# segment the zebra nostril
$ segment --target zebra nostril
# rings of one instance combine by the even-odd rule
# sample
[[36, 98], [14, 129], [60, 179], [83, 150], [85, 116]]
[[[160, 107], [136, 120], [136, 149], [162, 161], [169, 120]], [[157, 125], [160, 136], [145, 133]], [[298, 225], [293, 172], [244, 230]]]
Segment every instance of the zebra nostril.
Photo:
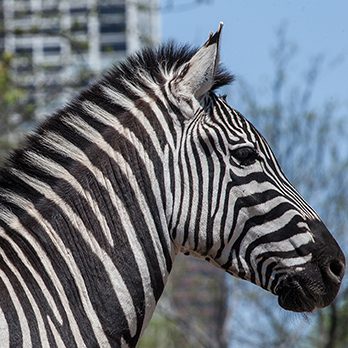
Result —
[[343, 277], [345, 269], [345, 266], [343, 262], [339, 260], [333, 260], [328, 264], [327, 269], [327, 274], [334, 282], [339, 283], [340, 283]]

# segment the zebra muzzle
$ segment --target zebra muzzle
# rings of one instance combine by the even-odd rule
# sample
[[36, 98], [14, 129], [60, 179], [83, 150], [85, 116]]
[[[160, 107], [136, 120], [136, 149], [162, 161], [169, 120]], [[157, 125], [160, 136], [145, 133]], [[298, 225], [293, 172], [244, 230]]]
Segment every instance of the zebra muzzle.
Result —
[[278, 297], [279, 305], [285, 309], [297, 312], [311, 312], [318, 308], [326, 307], [333, 302], [339, 290], [345, 271], [345, 257], [341, 249], [324, 224], [319, 220], [313, 220], [307, 222], [311, 232], [314, 238], [312, 243], [308, 244], [304, 250], [307, 255], [311, 255], [311, 260], [307, 263], [303, 264], [299, 270], [292, 268], [288, 269], [286, 274], [277, 287], [275, 292]]

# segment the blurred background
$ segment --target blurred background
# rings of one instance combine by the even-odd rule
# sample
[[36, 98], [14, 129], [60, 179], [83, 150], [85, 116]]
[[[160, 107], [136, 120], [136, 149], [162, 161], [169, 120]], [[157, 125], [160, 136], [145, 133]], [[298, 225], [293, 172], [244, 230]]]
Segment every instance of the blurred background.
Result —
[[[288, 177], [321, 216], [347, 253], [348, 243], [348, 31], [348, 2], [341, 0], [274, 1], [198, 0], [0, 0], [0, 162], [4, 160], [11, 148], [18, 146], [24, 134], [86, 86], [111, 65], [144, 46], [154, 46], [171, 39], [199, 46], [205, 41], [210, 31], [216, 30], [219, 20], [224, 22], [221, 57], [222, 63], [237, 76], [234, 84], [220, 92], [228, 96], [230, 103], [244, 114], [268, 139]], [[329, 348], [348, 347], [348, 279], [344, 285], [337, 300], [329, 308], [307, 315], [289, 313], [280, 309], [274, 296], [246, 282], [237, 280], [201, 261], [182, 256], [177, 261], [165, 292], [139, 346], [143, 348], [198, 347], [216, 348], [239, 347], [312, 347]]]

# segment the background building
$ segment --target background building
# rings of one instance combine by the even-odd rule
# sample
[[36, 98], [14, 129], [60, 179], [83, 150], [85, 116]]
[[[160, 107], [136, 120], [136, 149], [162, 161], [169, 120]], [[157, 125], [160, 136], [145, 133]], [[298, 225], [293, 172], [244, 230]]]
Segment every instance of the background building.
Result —
[[39, 115], [45, 114], [62, 104], [69, 97], [82, 86], [85, 86], [94, 74], [103, 70], [132, 52], [143, 46], [157, 44], [159, 40], [159, 21], [157, 0], [40, 0], [0, 0], [0, 50], [14, 54], [12, 65], [14, 75], [18, 83], [30, 91], [30, 97], [34, 100]]
[[3, 7], [3, 0], [0, 0], [0, 53], [3, 52], [4, 48], [4, 26], [3, 28], [4, 22], [4, 13], [2, 9]]

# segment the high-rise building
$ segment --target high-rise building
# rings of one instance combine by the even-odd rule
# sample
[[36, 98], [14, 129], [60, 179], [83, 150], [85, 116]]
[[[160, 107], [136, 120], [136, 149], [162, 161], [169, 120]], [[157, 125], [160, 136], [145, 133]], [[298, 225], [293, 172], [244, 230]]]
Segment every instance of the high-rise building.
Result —
[[[99, 72], [143, 46], [157, 44], [159, 40], [158, 9], [158, 0], [7, 0], [0, 0], [0, 52], [5, 51], [13, 54], [13, 72], [19, 83], [30, 91], [41, 111], [45, 113], [63, 102], [70, 93], [79, 87], [75, 85], [75, 81], [83, 81], [83, 74]], [[86, 79], [91, 76], [87, 74]]]
[[3, 0], [0, 0], [0, 55], [3, 52], [4, 48], [4, 14], [2, 10], [1, 10], [3, 7]]

